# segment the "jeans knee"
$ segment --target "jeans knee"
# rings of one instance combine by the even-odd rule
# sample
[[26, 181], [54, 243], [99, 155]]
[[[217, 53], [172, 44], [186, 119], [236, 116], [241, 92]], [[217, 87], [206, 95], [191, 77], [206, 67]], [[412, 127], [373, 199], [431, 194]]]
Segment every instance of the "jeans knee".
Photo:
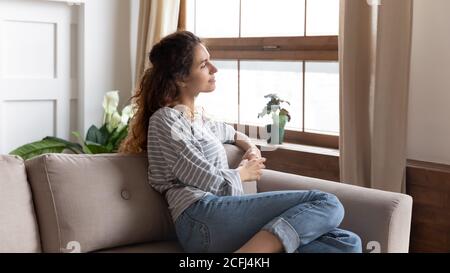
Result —
[[345, 211], [344, 207], [337, 197], [333, 194], [325, 192], [318, 191], [318, 198], [326, 204], [323, 208], [324, 208], [324, 212], [326, 213], [329, 220], [329, 222], [330, 228], [334, 228], [339, 226], [341, 223], [344, 217]]
[[362, 242], [360, 237], [356, 234], [348, 231], [348, 236], [346, 239], [346, 243], [348, 244], [347, 253], [361, 253], [362, 251]]

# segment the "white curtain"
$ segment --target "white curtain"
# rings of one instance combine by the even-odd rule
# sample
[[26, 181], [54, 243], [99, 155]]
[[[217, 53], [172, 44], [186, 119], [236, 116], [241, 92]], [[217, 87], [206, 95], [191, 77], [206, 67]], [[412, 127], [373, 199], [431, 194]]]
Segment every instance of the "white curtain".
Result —
[[407, 112], [409, 83], [411, 36], [412, 20], [412, 0], [341, 0], [340, 13], [339, 53], [340, 67], [340, 170], [342, 182], [362, 186], [397, 192], [405, 192], [405, 187]]
[[136, 74], [135, 83], [138, 84], [143, 73], [150, 65], [148, 55], [152, 47], [163, 37], [180, 29], [184, 28], [185, 24], [185, 5], [184, 0], [140, 0], [138, 34], [136, 69]]

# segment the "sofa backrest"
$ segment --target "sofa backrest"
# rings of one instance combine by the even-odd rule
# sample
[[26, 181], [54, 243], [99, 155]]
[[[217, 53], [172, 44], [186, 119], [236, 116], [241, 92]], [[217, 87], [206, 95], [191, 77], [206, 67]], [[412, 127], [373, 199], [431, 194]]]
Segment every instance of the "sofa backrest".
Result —
[[21, 158], [14, 156], [6, 156], [0, 155], [0, 253], [11, 252], [24, 252], [28, 253], [41, 252], [38, 226], [37, 225], [31, 192], [27, 179], [24, 162]]
[[176, 239], [173, 225], [164, 198], [149, 185], [147, 177], [147, 157], [143, 155], [128, 155], [110, 154], [88, 155], [60, 154], [47, 154], [32, 159], [25, 162], [29, 181], [32, 189], [40, 231], [43, 252], [67, 252], [76, 251], [87, 252], [138, 243]]

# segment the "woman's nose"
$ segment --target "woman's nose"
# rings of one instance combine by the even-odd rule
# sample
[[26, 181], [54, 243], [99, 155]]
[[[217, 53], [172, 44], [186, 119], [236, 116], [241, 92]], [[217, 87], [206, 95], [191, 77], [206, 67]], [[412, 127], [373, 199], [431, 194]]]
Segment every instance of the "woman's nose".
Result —
[[213, 74], [217, 72], [218, 70], [212, 63], [211, 66], [210, 72]]

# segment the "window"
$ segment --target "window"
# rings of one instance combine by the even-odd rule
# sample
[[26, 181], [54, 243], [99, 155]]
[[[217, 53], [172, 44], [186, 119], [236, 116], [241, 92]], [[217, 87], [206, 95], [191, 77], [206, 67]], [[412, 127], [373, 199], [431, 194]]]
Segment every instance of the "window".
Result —
[[276, 93], [282, 98], [291, 102], [289, 109], [292, 119], [287, 123], [285, 141], [288, 142], [337, 148], [339, 131], [339, 76], [338, 51], [339, 0], [186, 0], [186, 11], [187, 17], [186, 28], [202, 38], [210, 52], [213, 62], [220, 71], [216, 75], [216, 90], [212, 93], [199, 95], [197, 102], [218, 119], [237, 125], [245, 125], [248, 130], [270, 123], [270, 117], [256, 118], [267, 101], [263, 96], [270, 93]]

